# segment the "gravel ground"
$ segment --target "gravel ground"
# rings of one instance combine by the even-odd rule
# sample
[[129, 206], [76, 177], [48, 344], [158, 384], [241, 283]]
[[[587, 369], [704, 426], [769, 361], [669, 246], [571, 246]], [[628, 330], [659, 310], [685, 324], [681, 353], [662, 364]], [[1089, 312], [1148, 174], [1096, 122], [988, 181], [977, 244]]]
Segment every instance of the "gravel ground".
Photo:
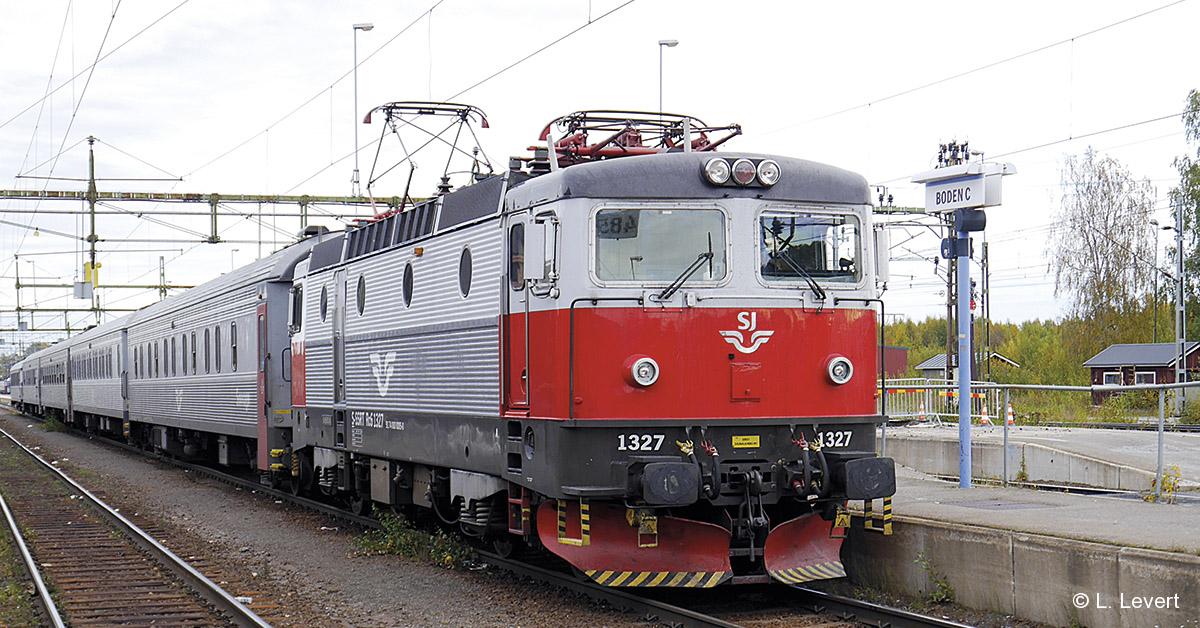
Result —
[[326, 517], [213, 481], [66, 433], [44, 431], [38, 423], [0, 408], [0, 426], [29, 446], [39, 446], [41, 456], [59, 460], [59, 466], [90, 489], [103, 491], [105, 500], [138, 520], [149, 520], [191, 548], [207, 547], [203, 560], [220, 566], [223, 572], [242, 574], [236, 585], [252, 582], [254, 591], [230, 591], [236, 595], [252, 593], [289, 608], [283, 625], [462, 626], [543, 626], [547, 625], [646, 626], [631, 615], [610, 611], [585, 598], [563, 591], [548, 592], [543, 586], [517, 579], [506, 573], [452, 571], [395, 556], [362, 556], [352, 544], [359, 531], [340, 529], [341, 524]]

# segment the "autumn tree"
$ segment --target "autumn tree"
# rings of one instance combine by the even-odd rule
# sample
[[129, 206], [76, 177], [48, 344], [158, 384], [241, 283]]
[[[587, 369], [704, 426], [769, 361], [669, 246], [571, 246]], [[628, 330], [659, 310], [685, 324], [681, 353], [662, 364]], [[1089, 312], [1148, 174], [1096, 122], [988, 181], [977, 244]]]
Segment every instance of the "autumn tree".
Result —
[[[1173, 163], [1179, 173], [1180, 183], [1169, 192], [1172, 209], [1182, 209], [1184, 218], [1185, 275], [1189, 299], [1189, 337], [1197, 329], [1195, 316], [1200, 313], [1194, 304], [1200, 272], [1200, 90], [1192, 90], [1188, 95], [1182, 117], [1186, 140], [1195, 150], [1194, 155], [1188, 154], [1177, 157]], [[1169, 256], [1173, 261], [1175, 254], [1173, 246]]]
[[1070, 299], [1071, 316], [1087, 323], [1086, 338], [1079, 338], [1078, 355], [1114, 342], [1136, 340], [1141, 331], [1129, 328], [1151, 292], [1154, 267], [1154, 233], [1150, 221], [1153, 217], [1154, 191], [1149, 181], [1136, 179], [1126, 166], [1111, 157], [1100, 157], [1091, 148], [1082, 155], [1069, 157], [1065, 162], [1062, 174], [1063, 196], [1047, 254], [1054, 270], [1056, 295]]

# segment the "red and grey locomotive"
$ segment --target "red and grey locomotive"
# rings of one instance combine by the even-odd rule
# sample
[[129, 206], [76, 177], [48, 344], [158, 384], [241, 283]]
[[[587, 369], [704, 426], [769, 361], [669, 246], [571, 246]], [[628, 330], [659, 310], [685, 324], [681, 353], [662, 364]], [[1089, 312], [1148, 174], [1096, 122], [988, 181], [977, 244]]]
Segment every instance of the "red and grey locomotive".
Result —
[[[552, 122], [529, 158], [513, 159], [503, 174], [474, 169], [471, 184], [378, 216], [341, 233], [322, 233], [282, 251], [245, 282], [243, 359], [257, 358], [252, 417], [234, 429], [217, 417], [179, 422], [191, 401], [176, 390], [197, 372], [197, 350], [206, 366], [209, 339], [183, 338], [183, 375], [158, 376], [158, 346], [175, 361], [174, 324], [155, 323], [165, 338], [116, 349], [118, 365], [155, 373], [120, 393], [130, 397], [156, 384], [155, 400], [124, 399], [124, 412], [64, 410], [64, 416], [114, 421], [128, 437], [183, 455], [249, 464], [295, 489], [342, 496], [355, 506], [420, 506], [505, 550], [520, 542], [545, 547], [599, 584], [614, 586], [702, 587], [776, 579], [791, 583], [845, 575], [839, 557], [846, 501], [885, 498], [895, 493], [894, 464], [875, 455], [878, 325], [873, 307], [881, 272], [868, 188], [861, 175], [794, 158], [715, 150], [741, 128], [711, 127], [690, 116], [583, 111]], [[458, 105], [397, 103], [378, 108], [393, 126], [415, 111], [482, 120], [479, 110]], [[47, 410], [28, 385], [43, 356], [35, 355], [16, 367], [14, 401], [30, 412]], [[138, 313], [88, 333], [121, 344], [144, 335]], [[175, 299], [197, 316], [210, 300], [186, 300], [188, 292]], [[118, 382], [128, 369], [108, 369]]]

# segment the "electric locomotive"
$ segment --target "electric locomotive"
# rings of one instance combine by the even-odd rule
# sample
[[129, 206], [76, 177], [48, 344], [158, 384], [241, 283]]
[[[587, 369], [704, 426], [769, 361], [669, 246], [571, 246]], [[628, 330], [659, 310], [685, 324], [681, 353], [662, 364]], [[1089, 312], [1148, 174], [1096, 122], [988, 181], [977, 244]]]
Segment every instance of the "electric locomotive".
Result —
[[[601, 585], [702, 587], [777, 579], [791, 583], [845, 575], [838, 555], [847, 521], [844, 502], [890, 497], [895, 489], [893, 462], [875, 455], [877, 324], [872, 305], [886, 252], [876, 251], [868, 186], [860, 175], [800, 159], [714, 150], [742, 130], [737, 126], [711, 127], [689, 116], [588, 111], [556, 119], [543, 133], [530, 158], [512, 160], [504, 174], [479, 173], [474, 184], [377, 219], [315, 247], [307, 267], [297, 271], [293, 358], [298, 423], [289, 454], [296, 486], [359, 495], [357, 503], [416, 504], [505, 550], [520, 541], [543, 546]], [[390, 121], [412, 111], [412, 102], [380, 107]]]

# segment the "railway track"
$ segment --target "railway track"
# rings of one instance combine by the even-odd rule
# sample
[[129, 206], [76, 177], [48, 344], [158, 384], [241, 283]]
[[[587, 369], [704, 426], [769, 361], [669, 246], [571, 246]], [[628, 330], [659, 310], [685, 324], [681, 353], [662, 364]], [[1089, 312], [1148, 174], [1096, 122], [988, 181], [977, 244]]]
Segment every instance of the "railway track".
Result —
[[55, 626], [120, 625], [191, 626], [270, 626], [260, 617], [114, 509], [7, 433], [0, 429], [0, 475], [4, 480], [5, 517], [37, 588], [48, 623]]
[[[496, 568], [554, 587], [580, 594], [617, 610], [634, 614], [649, 622], [679, 628], [727, 628], [745, 626], [873, 626], [879, 628], [970, 628], [963, 624], [828, 593], [806, 587], [790, 587], [767, 585], [760, 589], [770, 592], [746, 602], [743, 590], [704, 591], [699, 594], [691, 589], [676, 597], [667, 589], [661, 599], [616, 588], [605, 587], [579, 579], [568, 573], [525, 561], [503, 557], [488, 551], [476, 550], [481, 561]], [[261, 484], [254, 480], [209, 467], [157, 454], [115, 440], [93, 437], [68, 427], [70, 433], [125, 451], [138, 454], [241, 489], [253, 491], [276, 500], [282, 500], [366, 530], [380, 529], [381, 525], [374, 518], [356, 515], [336, 506]]]

